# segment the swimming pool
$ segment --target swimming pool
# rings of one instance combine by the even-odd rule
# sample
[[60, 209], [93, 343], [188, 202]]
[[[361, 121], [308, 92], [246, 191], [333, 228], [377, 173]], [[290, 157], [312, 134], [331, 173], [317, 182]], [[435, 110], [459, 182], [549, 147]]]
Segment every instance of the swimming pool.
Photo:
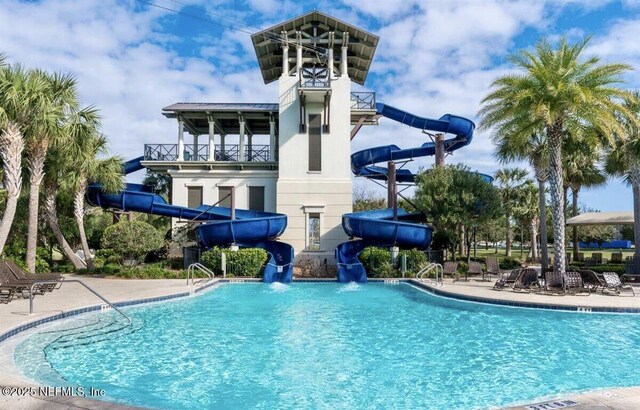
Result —
[[313, 283], [295, 283], [291, 285], [227, 284], [198, 297], [126, 310], [134, 322], [132, 327], [122, 328], [122, 320], [110, 325], [117, 317], [111, 314], [96, 314], [64, 322], [29, 336], [15, 350], [15, 364], [27, 376], [47, 386], [74, 385], [104, 389], [110, 401], [155, 408], [398, 408], [469, 409], [508, 405], [558, 393], [604, 387], [640, 385], [640, 316], [587, 314], [502, 307], [463, 302], [434, 296], [408, 285]]

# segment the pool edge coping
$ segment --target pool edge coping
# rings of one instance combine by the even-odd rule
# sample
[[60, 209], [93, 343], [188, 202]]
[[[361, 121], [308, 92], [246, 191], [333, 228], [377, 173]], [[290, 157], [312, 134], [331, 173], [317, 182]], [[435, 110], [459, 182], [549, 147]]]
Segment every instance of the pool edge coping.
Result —
[[498, 298], [493, 298], [482, 296], [469, 295], [443, 289], [434, 285], [412, 278], [404, 281], [435, 295], [463, 301], [510, 307], [562, 311], [584, 313], [603, 313], [626, 314], [640, 314], [640, 308], [628, 307], [598, 306], [583, 306], [568, 304], [556, 304], [540, 302], [516, 301]]

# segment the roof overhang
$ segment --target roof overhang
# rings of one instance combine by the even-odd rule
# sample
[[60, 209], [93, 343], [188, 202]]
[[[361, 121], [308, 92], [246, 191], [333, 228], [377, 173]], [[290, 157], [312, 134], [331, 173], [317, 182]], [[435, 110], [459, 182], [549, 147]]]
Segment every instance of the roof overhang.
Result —
[[[302, 32], [302, 42], [325, 50], [333, 46], [335, 55], [339, 57], [343, 33], [348, 33], [348, 74], [350, 79], [359, 84], [363, 85], [365, 81], [378, 43], [379, 37], [357, 27], [318, 11], [314, 11], [268, 28], [252, 35], [252, 40], [264, 81], [267, 84], [276, 80], [282, 75], [282, 32], [286, 32], [287, 41], [294, 44], [297, 31]], [[330, 45], [329, 32], [335, 32], [335, 42]], [[290, 58], [295, 59], [295, 52], [290, 53]]]
[[566, 226], [578, 226], [601, 225], [633, 225], [634, 221], [633, 212], [629, 211], [630, 212], [592, 212], [584, 213], [566, 220]]
[[224, 135], [239, 133], [241, 119], [245, 124], [245, 131], [250, 135], [270, 134], [270, 123], [273, 119], [276, 124], [275, 130], [278, 131], [279, 115], [279, 105], [275, 103], [176, 103], [163, 108], [163, 115], [168, 118], [180, 118], [183, 122], [187, 131], [195, 136], [209, 133], [209, 120], [213, 121], [217, 132]]

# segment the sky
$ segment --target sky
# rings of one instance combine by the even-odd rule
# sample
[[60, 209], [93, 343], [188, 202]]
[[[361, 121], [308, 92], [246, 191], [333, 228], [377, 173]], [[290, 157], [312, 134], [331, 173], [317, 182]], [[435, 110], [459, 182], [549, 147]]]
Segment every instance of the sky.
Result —
[[[640, 89], [640, 1], [574, 0], [452, 0], [323, 0], [319, 1], [231, 0], [46, 0], [37, 1], [0, 0], [0, 51], [6, 54], [10, 62], [53, 71], [71, 72], [76, 76], [83, 105], [94, 105], [101, 110], [103, 131], [110, 141], [111, 152], [127, 159], [142, 155], [144, 143], [176, 143], [177, 123], [161, 115], [162, 108], [176, 102], [277, 102], [277, 82], [267, 85], [263, 82], [250, 38], [251, 33], [316, 9], [374, 33], [381, 37], [365, 86], [354, 85], [354, 90], [375, 91], [378, 100], [421, 116], [438, 118], [447, 112], [479, 121], [477, 112], [494, 79], [513, 70], [506, 57], [520, 49], [533, 47], [542, 37], [556, 42], [562, 35], [575, 42], [591, 36], [586, 54], [600, 56], [604, 62], [624, 62], [635, 68], [624, 77], [623, 88]], [[363, 128], [352, 143], [352, 150], [394, 143], [402, 148], [417, 147], [426, 141], [426, 136], [417, 130], [382, 119], [379, 126]], [[618, 179], [611, 179], [606, 187], [582, 190], [579, 199], [583, 206], [604, 211], [633, 210], [631, 189]], [[474, 170], [491, 174], [504, 165], [494, 159], [490, 132], [476, 132], [472, 144], [448, 157], [447, 163], [464, 163]], [[409, 164], [413, 170], [433, 165], [432, 158]], [[375, 185], [364, 180], [355, 182], [374, 191]], [[152, 6], [148, 3], [178, 11], [182, 14]]]

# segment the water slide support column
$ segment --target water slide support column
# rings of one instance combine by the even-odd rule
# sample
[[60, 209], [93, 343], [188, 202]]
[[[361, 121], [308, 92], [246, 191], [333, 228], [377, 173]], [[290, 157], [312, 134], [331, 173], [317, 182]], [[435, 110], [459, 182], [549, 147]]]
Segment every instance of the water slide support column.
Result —
[[177, 160], [180, 161], [184, 161], [184, 123], [181, 117], [178, 117], [178, 133]]
[[435, 135], [435, 156], [436, 166], [443, 167], [445, 163], [444, 137], [444, 134], [439, 133]]
[[289, 46], [287, 40], [287, 36], [285, 31], [283, 31], [281, 36], [285, 39], [285, 43], [283, 45], [283, 50], [282, 75], [283, 75], [287, 76], [289, 72], [290, 68], [289, 67]]
[[200, 160], [198, 150], [199, 135], [198, 134], [194, 134], [193, 137], [193, 146], [194, 154], [193, 152], [194, 158], [195, 159], [191, 159], [196, 161]]
[[393, 220], [397, 220], [397, 205], [396, 174], [396, 167], [394, 161], [388, 161], [388, 178], [387, 182], [388, 192], [388, 199], [387, 204], [389, 208], [393, 208]]

